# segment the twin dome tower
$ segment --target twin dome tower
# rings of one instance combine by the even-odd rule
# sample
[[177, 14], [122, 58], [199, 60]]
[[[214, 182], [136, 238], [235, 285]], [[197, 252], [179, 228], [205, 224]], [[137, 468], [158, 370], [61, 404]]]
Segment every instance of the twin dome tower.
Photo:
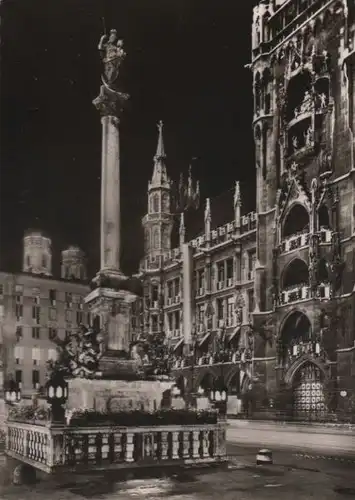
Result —
[[[24, 245], [23, 260], [23, 272], [48, 276], [52, 276], [52, 256], [51, 239], [40, 231], [36, 230], [29, 230], [25, 232], [23, 244]], [[68, 279], [85, 280], [87, 277], [85, 262], [85, 256], [81, 249], [76, 246], [71, 246], [61, 252], [61, 279]]]

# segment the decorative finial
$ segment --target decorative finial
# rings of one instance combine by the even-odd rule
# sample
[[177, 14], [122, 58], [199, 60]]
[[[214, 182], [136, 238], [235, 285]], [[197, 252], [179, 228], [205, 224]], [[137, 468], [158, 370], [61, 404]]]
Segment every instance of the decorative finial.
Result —
[[157, 125], [158, 131], [158, 139], [157, 148], [156, 152], [155, 159], [156, 160], [163, 158], [165, 158], [165, 152], [163, 138], [163, 122], [164, 121], [160, 120]]
[[181, 212], [180, 221], [179, 235], [180, 239], [180, 244], [183, 244], [185, 241], [185, 229], [184, 216], [184, 212]]
[[234, 204], [237, 205], [241, 205], [241, 198], [240, 185], [239, 181], [236, 181], [235, 187], [234, 200]]
[[210, 198], [208, 198], [206, 199], [205, 216], [205, 222], [210, 222], [211, 218], [211, 211], [210, 202]]

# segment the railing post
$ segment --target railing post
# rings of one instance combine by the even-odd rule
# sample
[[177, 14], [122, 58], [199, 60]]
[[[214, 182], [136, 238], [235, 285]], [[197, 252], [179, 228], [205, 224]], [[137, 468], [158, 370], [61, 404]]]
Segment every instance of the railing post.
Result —
[[203, 458], [208, 458], [209, 456], [209, 430], [204, 430], [202, 433], [202, 444], [203, 454]]
[[221, 425], [218, 425], [215, 430], [215, 449], [216, 457], [222, 457], [226, 455], [226, 452], [225, 427]]
[[128, 462], [133, 462], [134, 460], [133, 454], [134, 452], [134, 444], [133, 440], [134, 438], [134, 434], [131, 432], [127, 432], [126, 436], [127, 436], [126, 444], [126, 448], [125, 461]]
[[199, 451], [200, 441], [199, 439], [200, 435], [200, 431], [193, 431], [193, 458], [200, 458]]
[[183, 431], [183, 458], [189, 458], [190, 456], [190, 443], [189, 439], [190, 437], [190, 433], [189, 431], [185, 431], [184, 433]]
[[179, 431], [173, 431], [172, 436], [172, 459], [178, 459], [179, 457]]
[[168, 458], [168, 432], [161, 432], [161, 459], [164, 460]]

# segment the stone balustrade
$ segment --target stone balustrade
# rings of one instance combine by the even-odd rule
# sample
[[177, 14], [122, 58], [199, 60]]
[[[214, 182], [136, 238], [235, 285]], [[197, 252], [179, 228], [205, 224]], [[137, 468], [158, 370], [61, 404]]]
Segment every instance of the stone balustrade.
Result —
[[[207, 354], [197, 357], [194, 366], [196, 367], [201, 366], [214, 365], [222, 363], [242, 363], [251, 361], [253, 357], [252, 350], [248, 348], [241, 347], [237, 349], [230, 349], [220, 353]], [[172, 360], [172, 368], [176, 369], [192, 367], [192, 358], [186, 357], [180, 357]]]
[[[311, 290], [309, 285], [303, 284], [294, 286], [282, 291], [279, 298], [280, 305], [285, 305], [291, 303], [309, 299], [311, 298]], [[315, 298], [320, 299], [330, 299], [331, 293], [330, 283], [321, 283], [317, 288]]]
[[299, 234], [293, 235], [289, 237], [282, 241], [281, 246], [281, 253], [285, 253], [300, 248], [307, 246], [308, 246], [309, 242], [309, 234], [307, 233], [303, 233]]
[[[301, 248], [309, 246], [310, 234], [306, 232], [301, 232], [303, 233], [298, 233], [290, 236], [286, 238], [281, 242], [280, 249], [281, 254], [289, 252]], [[321, 228], [318, 233], [319, 239], [320, 244], [330, 244], [332, 240], [332, 230], [325, 228]]]
[[6, 422], [6, 455], [48, 473], [66, 470], [104, 470], [143, 466], [159, 466], [178, 464], [221, 463], [226, 461], [226, 425], [223, 421], [216, 424], [207, 424], [184, 426], [125, 427], [104, 426], [72, 427], [64, 425], [41, 426], [11, 421]]

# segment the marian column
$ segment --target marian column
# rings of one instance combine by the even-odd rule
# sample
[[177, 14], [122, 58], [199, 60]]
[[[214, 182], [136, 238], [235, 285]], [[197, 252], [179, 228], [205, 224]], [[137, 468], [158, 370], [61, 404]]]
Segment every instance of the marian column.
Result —
[[100, 254], [100, 269], [93, 281], [94, 290], [85, 298], [93, 315], [99, 316], [101, 325], [106, 333], [105, 341], [107, 354], [129, 349], [129, 334], [130, 304], [136, 299], [136, 295], [130, 292], [130, 280], [121, 272], [120, 261], [121, 227], [120, 222], [120, 160], [119, 127], [123, 106], [129, 96], [119, 91], [118, 80], [121, 64], [126, 55], [122, 40], [118, 40], [116, 30], [111, 30], [109, 37], [105, 35], [101, 37], [98, 48], [101, 55], [104, 68], [99, 96], [92, 102], [101, 115], [102, 131], [101, 195]]

